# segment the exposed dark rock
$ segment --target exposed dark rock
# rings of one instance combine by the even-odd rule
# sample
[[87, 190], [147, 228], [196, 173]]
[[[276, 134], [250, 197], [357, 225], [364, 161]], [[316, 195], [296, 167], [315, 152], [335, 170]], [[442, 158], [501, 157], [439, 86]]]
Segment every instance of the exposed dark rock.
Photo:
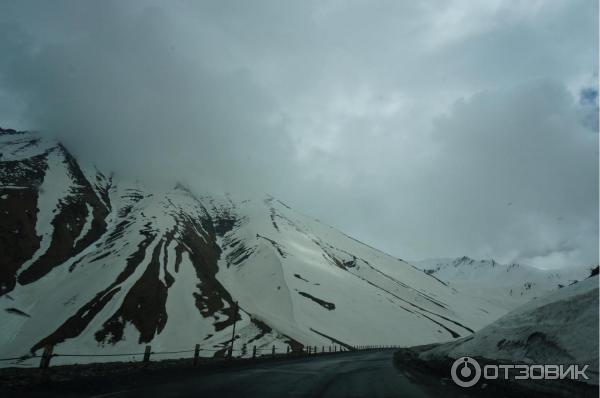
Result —
[[334, 310], [335, 308], [335, 304], [326, 301], [313, 296], [307, 293], [303, 292], [297, 292], [301, 295], [305, 297], [310, 299], [328, 310]]
[[[19, 274], [18, 281], [21, 285], [34, 282], [94, 242], [106, 231], [106, 225], [105, 218], [109, 212], [102, 201], [97, 197], [95, 192], [81, 171], [76, 161], [63, 147], [60, 146], [51, 150], [59, 151], [63, 157], [69, 173], [74, 183], [69, 194], [59, 202], [57, 213], [51, 223], [54, 229], [49, 249], [26, 269]], [[75, 243], [82, 231], [86, 221], [89, 216], [93, 217], [90, 230], [80, 239]], [[92, 208], [92, 215], [88, 214], [88, 205]]]
[[103, 329], [96, 334], [98, 341], [104, 341], [108, 336], [110, 344], [122, 339], [124, 327], [127, 322], [131, 322], [140, 333], [138, 343], [146, 343], [151, 341], [154, 336], [162, 331], [167, 321], [167, 315], [165, 307], [167, 296], [167, 286], [158, 278], [160, 265], [159, 257], [163, 242], [161, 240], [155, 247], [152, 253], [150, 262], [143, 274], [128, 291], [121, 306], [105, 323]]
[[317, 334], [330, 340], [332, 343], [337, 344], [346, 348], [347, 350], [352, 351], [354, 350], [354, 347], [337, 339], [334, 338], [323, 333], [311, 328], [311, 332], [312, 331]]
[[9, 313], [19, 315], [19, 316], [30, 317], [30, 315], [25, 312], [20, 310], [16, 308], [6, 308], [5, 311]]
[[277, 251], [281, 257], [286, 258], [287, 256], [287, 252], [286, 254], [279, 243], [271, 239], [266, 237], [259, 234], [257, 234], [256, 237], [259, 238], [263, 239], [269, 242]]
[[16, 283], [17, 272], [25, 261], [32, 257], [35, 252], [39, 247], [41, 239], [36, 233], [38, 186], [42, 180], [46, 170], [46, 155], [44, 154], [20, 161], [0, 161], [0, 183], [5, 186], [23, 187], [18, 189], [0, 188], [0, 216], [3, 220], [0, 224], [0, 296], [13, 290]]
[[294, 274], [294, 278], [295, 277], [306, 282], [310, 282], [304, 278], [300, 275], [298, 274]]

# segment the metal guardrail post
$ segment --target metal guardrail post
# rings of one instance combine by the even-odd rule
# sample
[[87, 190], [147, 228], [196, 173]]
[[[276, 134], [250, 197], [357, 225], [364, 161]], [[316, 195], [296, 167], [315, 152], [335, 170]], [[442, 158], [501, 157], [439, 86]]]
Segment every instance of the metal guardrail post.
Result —
[[146, 345], [143, 360], [143, 362], [146, 363], [150, 362], [151, 348], [151, 346], [150, 345]]
[[201, 345], [197, 344], [195, 345], [194, 358], [193, 365], [196, 366], [197, 366], [199, 358], [200, 346]]
[[233, 358], [233, 347], [235, 339], [235, 334], [237, 318], [238, 309], [238, 307], [239, 309], [237, 300], [234, 304], [233, 311], [233, 325], [232, 334], [229, 351], [229, 358]]
[[39, 367], [42, 369], [46, 369], [49, 367], [53, 352], [53, 345], [45, 345], [44, 350], [41, 358]]

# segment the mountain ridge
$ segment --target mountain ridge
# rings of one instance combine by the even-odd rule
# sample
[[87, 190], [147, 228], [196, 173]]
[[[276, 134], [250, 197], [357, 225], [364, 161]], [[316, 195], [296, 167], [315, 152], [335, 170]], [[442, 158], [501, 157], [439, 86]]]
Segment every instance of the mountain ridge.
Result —
[[518, 263], [506, 264], [499, 263], [492, 259], [474, 259], [467, 256], [453, 258], [437, 258], [413, 262], [417, 267], [429, 274], [437, 277], [451, 286], [463, 292], [475, 291], [474, 296], [484, 297], [506, 308], [510, 309], [549, 292], [572, 284], [587, 277], [593, 267], [568, 267], [557, 269], [545, 270]]
[[[233, 348], [238, 356], [249, 356], [249, 346], [297, 350], [307, 345], [418, 344], [450, 340], [470, 334], [507, 312], [504, 307], [462, 293], [404, 261], [373, 248], [333, 228], [303, 215], [270, 195], [257, 199], [239, 199], [231, 195], [198, 194], [180, 183], [169, 189], [150, 188], [82, 164], [60, 143], [36, 133], [0, 130], [0, 213], [5, 216], [0, 231], [0, 258], [4, 258], [0, 275], [0, 356], [32, 356], [48, 343], [63, 351], [111, 354], [140, 351], [143, 345], [152, 344], [153, 350], [173, 350], [202, 344], [204, 356], [222, 356], [229, 349], [233, 324], [237, 323]], [[58, 357], [58, 363], [68, 363], [73, 359]]]

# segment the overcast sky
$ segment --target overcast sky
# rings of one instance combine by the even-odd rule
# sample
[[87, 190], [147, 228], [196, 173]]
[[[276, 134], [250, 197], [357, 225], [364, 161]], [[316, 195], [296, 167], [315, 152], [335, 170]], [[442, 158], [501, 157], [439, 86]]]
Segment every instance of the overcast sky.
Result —
[[567, 265], [589, 265], [598, 263], [598, 2], [590, 0], [514, 1], [324, 1], [88, 1], [66, 1], [0, 2], [0, 126], [36, 130], [59, 137], [78, 156], [129, 178], [140, 178], [151, 184], [169, 184], [178, 179], [203, 193], [228, 191], [244, 195], [272, 194], [298, 209], [405, 260], [464, 255], [549, 268]]

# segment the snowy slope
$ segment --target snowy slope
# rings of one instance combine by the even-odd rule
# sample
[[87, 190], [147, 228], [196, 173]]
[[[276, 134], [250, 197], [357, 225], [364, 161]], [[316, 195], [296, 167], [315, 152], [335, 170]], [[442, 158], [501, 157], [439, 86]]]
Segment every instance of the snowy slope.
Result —
[[413, 262], [417, 267], [447, 283], [463, 293], [475, 297], [480, 297], [506, 309], [510, 310], [532, 299], [571, 284], [588, 276], [590, 272], [590, 267], [570, 267], [557, 270], [544, 270], [521, 264], [504, 265], [492, 260], [477, 260], [464, 256], [459, 258], [449, 259], [435, 259]]
[[515, 363], [556, 364], [570, 364], [589, 365], [587, 383], [598, 385], [599, 338], [598, 331], [598, 307], [599, 303], [598, 276], [594, 276], [531, 301], [513, 311], [471, 336], [459, 341], [441, 345], [420, 354], [422, 360], [438, 360], [445, 357], [456, 358], [464, 356], [481, 357], [497, 361], [502, 360]]
[[[498, 305], [463, 294], [409, 264], [359, 242], [292, 209], [270, 196], [246, 201], [229, 196], [199, 195], [180, 185], [166, 191], [157, 191], [81, 165], [59, 144], [33, 134], [0, 130], [0, 261], [0, 358], [40, 353], [44, 345], [53, 344], [57, 353], [137, 353], [150, 343], [154, 351], [178, 351], [202, 344], [203, 356], [224, 355], [236, 320], [236, 355], [249, 355], [252, 346], [297, 350], [306, 345], [419, 344], [449, 340], [472, 333], [507, 312]], [[52, 363], [116, 360], [113, 358], [58, 357]], [[23, 366], [36, 363], [23, 360]]]

